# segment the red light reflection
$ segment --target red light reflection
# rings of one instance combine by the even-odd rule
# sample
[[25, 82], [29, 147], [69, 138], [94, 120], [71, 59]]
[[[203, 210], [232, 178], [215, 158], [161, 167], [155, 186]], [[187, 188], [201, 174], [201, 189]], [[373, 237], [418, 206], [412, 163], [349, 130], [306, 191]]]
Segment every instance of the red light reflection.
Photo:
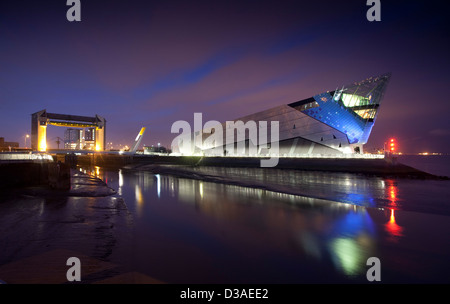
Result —
[[392, 180], [386, 180], [387, 188], [386, 186], [387, 192], [386, 194], [389, 201], [390, 201], [389, 206], [391, 206], [397, 209], [398, 205], [398, 189], [394, 181]]
[[[395, 213], [395, 209], [391, 207], [390, 212], [390, 216], [389, 221], [385, 224], [385, 228], [392, 238], [391, 240], [396, 241], [398, 237], [402, 237], [403, 235], [403, 228], [396, 223]], [[387, 191], [387, 196], [391, 206], [394, 207], [398, 207], [398, 189], [393, 180], [387, 180], [386, 183], [388, 184]]]
[[391, 236], [395, 237], [399, 237], [403, 236], [403, 228], [396, 223], [395, 217], [395, 213], [394, 209], [391, 209], [391, 212], [389, 222], [385, 225], [386, 229], [390, 234]]

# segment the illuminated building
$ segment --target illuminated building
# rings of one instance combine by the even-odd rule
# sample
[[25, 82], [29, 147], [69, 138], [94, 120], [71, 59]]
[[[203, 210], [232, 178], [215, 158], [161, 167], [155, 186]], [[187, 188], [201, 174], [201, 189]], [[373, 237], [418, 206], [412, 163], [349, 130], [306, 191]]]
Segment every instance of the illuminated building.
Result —
[[84, 143], [84, 149], [90, 150], [94, 150], [95, 148], [95, 128], [88, 128], [85, 130]]
[[79, 129], [67, 128], [64, 134], [64, 148], [67, 149], [81, 149], [83, 146], [83, 134], [83, 129]]
[[[363, 153], [363, 146], [367, 142], [376, 119], [378, 111], [391, 75], [389, 73], [350, 84], [334, 91], [328, 91], [303, 100], [279, 106], [239, 118], [233, 121], [251, 122], [267, 122], [268, 129], [266, 134], [271, 134], [270, 127], [272, 121], [279, 121], [278, 156], [295, 157], [318, 155], [327, 155]], [[234, 140], [234, 149], [230, 150], [226, 143], [227, 123], [223, 123], [217, 127], [205, 128], [200, 132], [194, 132], [191, 137], [196, 144], [193, 150], [183, 150], [183, 144], [182, 140], [172, 146], [173, 152], [185, 155], [189, 154], [200, 155], [217, 155], [217, 151], [227, 156], [262, 156], [271, 155], [271, 142], [263, 145], [249, 140], [248, 131], [244, 130], [246, 132], [244, 140]], [[221, 146], [215, 146], [215, 141], [207, 140], [220, 126], [223, 131], [223, 141], [218, 141]], [[256, 155], [249, 155], [249, 151], [257, 151]], [[240, 137], [233, 134], [233, 138]]]

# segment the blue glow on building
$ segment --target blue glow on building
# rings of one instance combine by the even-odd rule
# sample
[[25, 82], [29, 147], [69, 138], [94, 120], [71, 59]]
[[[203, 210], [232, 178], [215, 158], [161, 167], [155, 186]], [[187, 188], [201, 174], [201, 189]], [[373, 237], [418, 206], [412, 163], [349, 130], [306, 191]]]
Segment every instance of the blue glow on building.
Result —
[[313, 96], [314, 100], [318, 103], [319, 107], [311, 108], [302, 112], [346, 134], [349, 140], [349, 143], [358, 143], [364, 132], [364, 122], [353, 111], [351, 112], [343, 105], [335, 101], [329, 93], [324, 93]]
[[[299, 110], [305, 114], [347, 135], [348, 140], [350, 144], [366, 144], [369, 137], [377, 115], [380, 103], [383, 97], [388, 82], [390, 78], [390, 74], [386, 74], [375, 78], [370, 78], [366, 80], [346, 86], [341, 89], [334, 92], [327, 92], [316, 95], [311, 99], [305, 101]], [[300, 101], [295, 104], [302, 104]]]

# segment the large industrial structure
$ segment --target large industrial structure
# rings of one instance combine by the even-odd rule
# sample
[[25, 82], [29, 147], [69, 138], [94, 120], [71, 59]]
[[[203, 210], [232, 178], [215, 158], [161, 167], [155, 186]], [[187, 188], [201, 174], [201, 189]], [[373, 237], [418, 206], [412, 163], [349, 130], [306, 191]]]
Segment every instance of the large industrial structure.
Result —
[[78, 128], [89, 128], [91, 133], [94, 128], [96, 134], [91, 134], [89, 139], [94, 143], [95, 151], [102, 151], [105, 149], [106, 131], [106, 120], [98, 115], [94, 117], [79, 116], [73, 115], [49, 113], [44, 109], [31, 115], [31, 144], [34, 151], [47, 151], [47, 126], [51, 125], [63, 127]]
[[[247, 126], [247, 122], [267, 122], [267, 134], [271, 134], [271, 122], [279, 121], [279, 139], [277, 145], [277, 156], [295, 157], [316, 155], [363, 154], [363, 145], [367, 143], [370, 134], [376, 120], [379, 107], [391, 75], [389, 73], [344, 86], [340, 89], [319, 94], [309, 98], [288, 104], [282, 105], [237, 119], [233, 122], [241, 121]], [[249, 139], [248, 130], [244, 130], [245, 136], [238, 137], [234, 131], [226, 132], [230, 124], [229, 122], [209, 128], [205, 128], [200, 132], [194, 132], [191, 137], [194, 145], [184, 145], [182, 136], [172, 144], [172, 151], [180, 155], [231, 156], [263, 156], [274, 155], [273, 143], [269, 138], [267, 142], [255, 142]], [[223, 140], [215, 141], [206, 139], [219, 129], [223, 130]], [[226, 144], [228, 142], [234, 142], [234, 147]], [[253, 155], [248, 151], [256, 151]]]

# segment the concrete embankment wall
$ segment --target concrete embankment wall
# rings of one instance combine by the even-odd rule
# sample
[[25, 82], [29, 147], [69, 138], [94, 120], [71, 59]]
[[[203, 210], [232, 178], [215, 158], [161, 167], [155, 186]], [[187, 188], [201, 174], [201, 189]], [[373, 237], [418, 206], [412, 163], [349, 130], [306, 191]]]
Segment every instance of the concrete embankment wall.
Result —
[[[280, 158], [276, 167], [278, 169], [304, 170], [311, 171], [321, 171], [342, 172], [387, 175], [427, 175], [427, 174], [411, 167], [399, 163], [394, 159], [390, 158], [384, 159], [374, 159], [318, 158]], [[260, 159], [244, 158], [228, 158], [224, 161], [219, 158], [204, 158], [198, 162], [198, 165], [211, 166], [255, 167], [260, 167], [261, 164]]]
[[[399, 163], [396, 158], [391, 157], [382, 159], [346, 158], [280, 158], [276, 167], [278, 169], [341, 172], [358, 173], [380, 175], [413, 176], [416, 177], [431, 177], [433, 176], [409, 166]], [[212, 157], [190, 156], [160, 156], [156, 155], [152, 156], [142, 155], [127, 156], [115, 155], [101, 155], [94, 157], [90, 156], [79, 156], [78, 164], [82, 164], [88, 160], [90, 165], [95, 165], [105, 167], [114, 167], [118, 168], [130, 165], [136, 166], [152, 164], [159, 165], [211, 166], [220, 166], [246, 168], [257, 168], [261, 166], [261, 159], [249, 157]]]
[[55, 155], [54, 158], [58, 161], [63, 162], [73, 167], [77, 165], [84, 166], [93, 166], [110, 167], [119, 168], [128, 164], [133, 163], [133, 157], [126, 155], [114, 155], [100, 154], [84, 155], [67, 154], [63, 155]]
[[66, 190], [70, 189], [70, 169], [69, 165], [63, 163], [51, 162], [7, 162], [5, 163], [0, 163], [0, 189], [5, 189], [25, 187], [43, 186], [61, 190]]
[[[280, 158], [279, 159], [276, 169], [341, 172], [381, 175], [409, 176], [418, 177], [433, 177], [433, 176], [412, 167], [399, 163], [395, 157], [388, 157], [386, 158]], [[72, 165], [83, 165], [116, 168], [121, 168], [127, 166], [136, 166], [153, 164], [158, 165], [210, 166], [220, 166], [246, 168], [257, 168], [261, 166], [261, 159], [250, 157], [214, 157], [186, 156], [134, 155], [117, 155], [100, 154], [96, 155], [73, 155], [69, 160], [66, 156], [65, 162]]]

